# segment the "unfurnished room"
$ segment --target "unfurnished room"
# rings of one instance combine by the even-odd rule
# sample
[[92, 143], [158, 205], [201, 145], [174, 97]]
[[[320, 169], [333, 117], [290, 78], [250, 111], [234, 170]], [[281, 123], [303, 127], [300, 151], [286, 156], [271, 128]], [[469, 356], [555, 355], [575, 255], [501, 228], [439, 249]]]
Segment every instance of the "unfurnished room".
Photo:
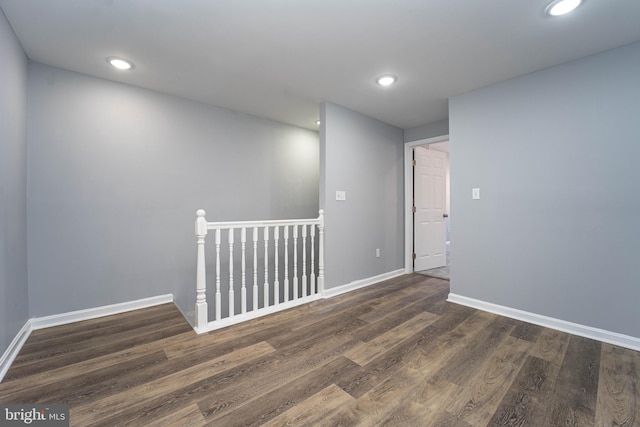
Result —
[[281, 0], [0, 0], [0, 425], [115, 426], [640, 426], [640, 171], [640, 3], [636, 0], [495, 0], [303, 1]]

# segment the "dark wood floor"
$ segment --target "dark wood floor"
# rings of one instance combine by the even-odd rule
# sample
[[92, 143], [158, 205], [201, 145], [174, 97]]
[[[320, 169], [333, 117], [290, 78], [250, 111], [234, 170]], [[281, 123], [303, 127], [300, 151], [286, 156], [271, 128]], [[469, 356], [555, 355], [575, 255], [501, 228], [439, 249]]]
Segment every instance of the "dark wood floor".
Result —
[[68, 403], [71, 407], [71, 426], [192, 426], [280, 425], [373, 426], [640, 426], [640, 353], [445, 302], [449, 282], [417, 275], [408, 275], [340, 296], [197, 337], [173, 304], [33, 332], [0, 386], [0, 403]]

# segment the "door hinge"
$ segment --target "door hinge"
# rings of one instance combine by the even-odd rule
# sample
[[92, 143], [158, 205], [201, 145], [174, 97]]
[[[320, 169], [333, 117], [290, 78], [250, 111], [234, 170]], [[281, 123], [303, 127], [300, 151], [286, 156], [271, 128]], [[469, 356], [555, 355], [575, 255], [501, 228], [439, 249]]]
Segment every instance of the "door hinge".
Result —
[[416, 161], [414, 158], [412, 161], [412, 166], [416, 167], [414, 166], [416, 166]]
[[416, 208], [415, 204], [412, 208], [412, 212], [415, 213], [416, 213]]
[[412, 255], [412, 259], [415, 260], [416, 258], [416, 253], [413, 253]]

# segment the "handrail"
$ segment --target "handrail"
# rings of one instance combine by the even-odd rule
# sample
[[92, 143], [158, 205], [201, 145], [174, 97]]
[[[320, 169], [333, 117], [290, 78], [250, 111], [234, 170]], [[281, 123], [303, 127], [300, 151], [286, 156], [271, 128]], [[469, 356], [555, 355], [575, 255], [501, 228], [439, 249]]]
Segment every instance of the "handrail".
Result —
[[251, 228], [256, 227], [261, 228], [266, 227], [277, 226], [315, 224], [320, 224], [320, 218], [316, 218], [314, 219], [301, 219], [279, 220], [269, 220], [247, 221], [216, 222], [208, 222], [207, 225], [208, 230], [223, 229], [228, 229]]
[[[205, 218], [206, 212], [200, 208], [196, 213], [195, 230], [197, 241], [195, 330], [199, 333], [208, 331], [285, 309], [314, 300], [322, 296], [324, 292], [324, 212], [320, 209], [318, 218], [306, 219], [243, 221], [207, 222]], [[214, 231], [216, 260], [215, 321], [209, 321], [206, 279], [205, 240], [209, 230]], [[222, 317], [222, 302], [221, 251], [228, 244], [229, 270], [228, 284], [224, 289], [228, 296], [227, 317]], [[253, 270], [252, 293], [247, 295], [246, 257], [247, 247], [247, 231], [252, 232], [249, 248], [253, 257]], [[261, 235], [264, 248], [264, 282], [258, 284], [258, 244]], [[234, 245], [238, 228], [240, 232], [240, 245], [241, 259], [234, 264]], [[234, 285], [234, 273], [236, 269], [241, 269], [240, 299], [236, 301], [236, 285]], [[284, 250], [281, 254], [284, 258], [284, 273], [280, 276], [279, 264], [280, 234], [281, 228]], [[290, 239], [293, 259], [293, 275], [289, 276], [289, 243]], [[270, 259], [275, 267], [273, 283], [269, 283], [269, 271]], [[317, 277], [315, 269], [316, 253], [315, 245], [316, 229], [318, 238], [317, 261]], [[298, 252], [301, 252], [301, 275], [298, 274]], [[228, 230], [225, 246], [222, 241], [222, 230]], [[240, 305], [241, 313], [235, 314], [236, 302]], [[307, 271], [307, 254], [309, 250], [310, 269]], [[252, 297], [252, 307], [248, 307], [248, 296]], [[283, 277], [282, 285], [278, 277]], [[309, 249], [306, 240], [310, 240]], [[279, 293], [282, 286], [283, 295]], [[259, 296], [262, 291], [261, 303]], [[274, 258], [269, 258], [273, 252]]]

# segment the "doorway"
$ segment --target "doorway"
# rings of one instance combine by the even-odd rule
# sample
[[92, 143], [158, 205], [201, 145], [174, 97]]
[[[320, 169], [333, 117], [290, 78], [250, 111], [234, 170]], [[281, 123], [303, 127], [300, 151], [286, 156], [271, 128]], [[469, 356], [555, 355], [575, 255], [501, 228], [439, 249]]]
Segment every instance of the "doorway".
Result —
[[448, 135], [416, 141], [405, 144], [405, 273], [415, 272], [449, 280], [450, 266], [450, 204], [449, 139]]

